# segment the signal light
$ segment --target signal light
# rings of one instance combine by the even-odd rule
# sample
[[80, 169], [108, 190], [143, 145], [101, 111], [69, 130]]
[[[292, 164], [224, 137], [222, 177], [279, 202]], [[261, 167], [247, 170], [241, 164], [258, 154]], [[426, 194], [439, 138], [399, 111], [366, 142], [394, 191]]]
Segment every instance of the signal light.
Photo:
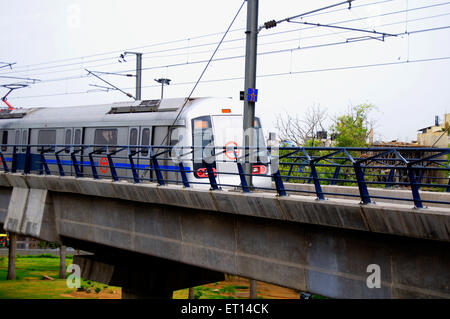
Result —
[[222, 111], [221, 109], [222, 113], [231, 113], [231, 109], [222, 109]]
[[[200, 178], [206, 178], [208, 177], [208, 173], [207, 168], [199, 168], [196, 173], [197, 173], [197, 177]], [[213, 168], [214, 175], [215, 177], [217, 176], [216, 171], [216, 170], [217, 169]]]
[[267, 167], [264, 165], [253, 165], [252, 168], [252, 175], [262, 175], [267, 173]]

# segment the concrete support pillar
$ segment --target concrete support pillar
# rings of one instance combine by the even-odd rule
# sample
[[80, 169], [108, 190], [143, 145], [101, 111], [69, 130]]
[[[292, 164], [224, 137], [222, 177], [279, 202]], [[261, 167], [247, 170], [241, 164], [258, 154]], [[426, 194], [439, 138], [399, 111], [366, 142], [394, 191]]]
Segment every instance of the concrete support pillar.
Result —
[[252, 299], [257, 299], [257, 281], [253, 279], [250, 279], [250, 294], [249, 298]]
[[8, 269], [7, 280], [15, 280], [16, 278], [15, 271], [16, 253], [17, 239], [17, 235], [14, 233], [9, 233], [10, 242], [9, 246], [8, 265]]
[[192, 288], [191, 286], [189, 289], [188, 299], [195, 299], [194, 290], [193, 286]]
[[66, 246], [62, 245], [61, 244], [60, 251], [60, 263], [59, 278], [61, 279], [65, 279], [66, 277]]

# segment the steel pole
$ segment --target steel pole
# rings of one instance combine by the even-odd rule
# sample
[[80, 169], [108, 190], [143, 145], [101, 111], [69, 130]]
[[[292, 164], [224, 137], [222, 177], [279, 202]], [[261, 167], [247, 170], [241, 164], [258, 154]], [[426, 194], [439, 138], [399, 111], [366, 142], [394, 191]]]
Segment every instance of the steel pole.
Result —
[[141, 87], [142, 79], [141, 81], [142, 75], [142, 53], [136, 53], [136, 100], [141, 100]]
[[[259, 0], [247, 0], [247, 19], [246, 42], [245, 71], [244, 100], [243, 124], [244, 134], [244, 147], [252, 147], [254, 139], [255, 103], [254, 101], [248, 101], [247, 94], [249, 88], [255, 89], [256, 85], [257, 44], [258, 22], [258, 12]], [[250, 163], [251, 156], [249, 154], [249, 150], [245, 149], [244, 173], [247, 174], [246, 178], [248, 186], [252, 187], [252, 163]]]

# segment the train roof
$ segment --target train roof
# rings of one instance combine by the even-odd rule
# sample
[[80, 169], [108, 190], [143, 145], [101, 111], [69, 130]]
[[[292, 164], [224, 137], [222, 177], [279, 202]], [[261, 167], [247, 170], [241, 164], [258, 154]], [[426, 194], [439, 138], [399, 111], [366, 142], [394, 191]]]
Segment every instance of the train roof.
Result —
[[[126, 126], [135, 125], [148, 125], [157, 126], [172, 125], [181, 107], [186, 103], [183, 112], [188, 111], [192, 105], [194, 101], [203, 100], [209, 98], [192, 98], [188, 100], [185, 98], [171, 98], [160, 100], [149, 100], [120, 102], [97, 105], [91, 105], [64, 107], [42, 107], [22, 109], [16, 109], [6, 112], [0, 112], [0, 128], [33, 127], [57, 127], [114, 126], [123, 126], [126, 121]], [[181, 115], [174, 125], [185, 125]]]

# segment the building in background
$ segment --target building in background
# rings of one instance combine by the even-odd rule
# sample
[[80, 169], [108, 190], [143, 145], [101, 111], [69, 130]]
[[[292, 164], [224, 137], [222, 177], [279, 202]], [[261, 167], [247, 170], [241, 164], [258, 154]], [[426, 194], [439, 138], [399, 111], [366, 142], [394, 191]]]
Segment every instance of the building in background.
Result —
[[449, 131], [450, 125], [450, 113], [446, 113], [444, 117], [444, 121], [440, 123], [438, 115], [435, 118], [435, 125], [423, 128], [418, 130], [417, 139], [418, 144], [430, 147], [445, 148], [449, 147], [450, 141]]

